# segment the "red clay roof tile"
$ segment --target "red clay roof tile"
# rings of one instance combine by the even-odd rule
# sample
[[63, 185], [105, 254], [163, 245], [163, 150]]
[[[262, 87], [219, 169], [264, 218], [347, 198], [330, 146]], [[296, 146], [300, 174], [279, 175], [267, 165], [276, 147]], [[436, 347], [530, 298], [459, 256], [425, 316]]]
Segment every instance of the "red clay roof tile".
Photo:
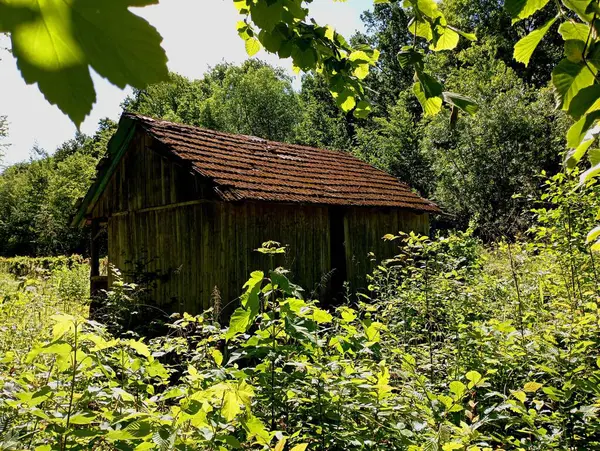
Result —
[[144, 130], [164, 145], [171, 152], [191, 164], [194, 170], [213, 181], [217, 186], [217, 192], [224, 201], [253, 200], [306, 203], [334, 205], [408, 208], [412, 210], [437, 213], [441, 211], [435, 204], [413, 192], [407, 184], [349, 154], [344, 152], [270, 141], [252, 136], [229, 134], [186, 125], [178, 124], [127, 113], [127, 116], [139, 123]]

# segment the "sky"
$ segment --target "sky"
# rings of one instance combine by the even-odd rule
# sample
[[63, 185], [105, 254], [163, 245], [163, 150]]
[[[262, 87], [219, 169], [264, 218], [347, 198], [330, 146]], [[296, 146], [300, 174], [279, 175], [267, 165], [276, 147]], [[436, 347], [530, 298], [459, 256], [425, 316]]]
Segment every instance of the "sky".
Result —
[[[163, 0], [157, 5], [134, 9], [135, 13], [145, 18], [156, 27], [163, 37], [163, 46], [169, 59], [169, 69], [190, 78], [200, 78], [209, 67], [223, 61], [239, 63], [247, 58], [242, 40], [238, 37], [235, 26], [240, 18], [231, 0]], [[7, 165], [29, 159], [32, 147], [36, 145], [49, 152], [53, 152], [58, 145], [74, 136], [76, 128], [64, 114], [55, 106], [48, 104], [35, 85], [27, 85], [22, 79], [12, 55], [0, 50], [0, 115], [7, 115], [9, 122], [9, 146], [1, 163]], [[333, 25], [339, 33], [349, 38], [355, 31], [364, 29], [359, 15], [372, 7], [373, 0], [348, 0], [344, 2], [329, 0], [314, 0], [310, 7], [310, 15], [319, 23]], [[87, 134], [93, 134], [100, 118], [107, 117], [117, 120], [121, 112], [120, 105], [130, 89], [121, 90], [94, 73], [93, 77], [98, 99], [91, 113], [82, 124], [81, 130]], [[285, 68], [291, 71], [291, 60], [282, 60], [262, 50], [256, 57]], [[9, 46], [7, 38], [0, 38], [0, 48]]]

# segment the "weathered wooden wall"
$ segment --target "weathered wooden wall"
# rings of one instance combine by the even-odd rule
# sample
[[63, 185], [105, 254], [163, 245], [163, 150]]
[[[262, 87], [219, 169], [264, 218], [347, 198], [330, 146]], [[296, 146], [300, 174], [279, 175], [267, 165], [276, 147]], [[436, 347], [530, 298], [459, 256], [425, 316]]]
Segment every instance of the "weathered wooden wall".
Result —
[[385, 241], [381, 238], [387, 234], [396, 234], [401, 231], [406, 232], [412, 231], [424, 234], [428, 233], [429, 227], [428, 214], [420, 214], [401, 209], [367, 208], [351, 208], [346, 211], [344, 223], [346, 241], [345, 242], [347, 277], [354, 289], [363, 291], [367, 288], [366, 276], [375, 267], [368, 255], [371, 251], [378, 261], [397, 255], [397, 244], [392, 241]]
[[207, 182], [184, 166], [173, 162], [172, 156], [160, 155], [160, 146], [148, 135], [138, 132], [132, 141], [129, 148], [92, 211], [92, 217], [108, 217], [114, 214], [129, 212], [200, 199], [208, 199], [215, 197]]
[[166, 281], [158, 283], [156, 297], [159, 302], [174, 310], [197, 312], [208, 307], [213, 289], [216, 285], [225, 303], [241, 295], [243, 285], [252, 270], [268, 270], [270, 263], [269, 258], [254, 251], [264, 241], [273, 240], [288, 244], [290, 249], [286, 256], [275, 256], [274, 261], [275, 266], [285, 266], [291, 270], [295, 279], [301, 281], [306, 289], [312, 288], [319, 282], [324, 268], [328, 268], [330, 259], [327, 208], [321, 207], [276, 206], [253, 203], [236, 204], [209, 201], [204, 203], [113, 216], [108, 220], [109, 234], [109, 254], [110, 262], [125, 271], [132, 271], [135, 262], [148, 261], [146, 271], [171, 275]]
[[[379, 258], [391, 257], [396, 252], [395, 244], [382, 241], [383, 234], [410, 230], [426, 232], [428, 228], [427, 215], [413, 213], [405, 210], [356, 207], [330, 209], [326, 206], [266, 203], [260, 202], [228, 203], [217, 200], [209, 183], [155, 150], [150, 150], [156, 145], [149, 136], [137, 135], [93, 210], [93, 218], [108, 218], [109, 262], [126, 273], [133, 271], [137, 263], [145, 263], [145, 271], [166, 276], [158, 284], [153, 296], [159, 304], [170, 310], [196, 313], [209, 307], [214, 286], [218, 289], [225, 304], [241, 294], [242, 286], [252, 270], [268, 270], [270, 258], [253, 251], [265, 241], [273, 240], [290, 246], [286, 257], [276, 256], [274, 262], [291, 270], [293, 280], [310, 293], [322, 282], [322, 277], [332, 269], [331, 240], [344, 240], [347, 278], [353, 288], [364, 290], [366, 286], [365, 275], [373, 268], [367, 253], [372, 252]], [[343, 215], [343, 232], [339, 228], [331, 237], [330, 214]]]

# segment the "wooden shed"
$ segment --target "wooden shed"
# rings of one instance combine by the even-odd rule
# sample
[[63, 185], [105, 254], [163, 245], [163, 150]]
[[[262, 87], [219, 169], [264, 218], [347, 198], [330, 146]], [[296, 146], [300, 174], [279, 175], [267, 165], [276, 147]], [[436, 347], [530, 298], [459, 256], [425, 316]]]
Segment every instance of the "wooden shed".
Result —
[[107, 157], [99, 164], [97, 178], [80, 205], [74, 224], [91, 223], [92, 235], [91, 277], [94, 287], [112, 282], [99, 275], [98, 242], [103, 230], [108, 238], [108, 261], [127, 275], [143, 262], [147, 271], [162, 275], [153, 292], [153, 300], [168, 310], [195, 313], [209, 307], [215, 286], [224, 302], [236, 299], [251, 270], [266, 269], [268, 258], [254, 251], [265, 241], [272, 240], [289, 246], [285, 255], [274, 262], [288, 268], [294, 281], [310, 292], [315, 289], [322, 296], [333, 298], [346, 280], [352, 289], [363, 289], [372, 264], [368, 255], [371, 251], [379, 258], [390, 257], [395, 251], [394, 244], [382, 240], [383, 234], [404, 231], [428, 232], [429, 214], [439, 212], [436, 205], [413, 192], [407, 184], [345, 152], [274, 142], [256, 137], [223, 133], [125, 113], [109, 145]]

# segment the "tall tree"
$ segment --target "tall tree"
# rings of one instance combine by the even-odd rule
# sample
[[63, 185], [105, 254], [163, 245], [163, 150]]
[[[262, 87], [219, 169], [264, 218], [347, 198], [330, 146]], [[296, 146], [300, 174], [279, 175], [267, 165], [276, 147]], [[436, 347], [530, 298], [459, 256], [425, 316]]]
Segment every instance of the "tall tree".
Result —
[[389, 107], [386, 114], [374, 118], [368, 123], [358, 128], [356, 136], [355, 154], [365, 160], [397, 177], [419, 191], [423, 196], [429, 196], [433, 193], [435, 185], [435, 176], [432, 169], [431, 155], [425, 154], [421, 148], [421, 138], [424, 130], [422, 125], [410, 106], [413, 102], [413, 94], [408, 91], [402, 91], [395, 105]]
[[398, 99], [399, 94], [413, 84], [413, 70], [402, 68], [398, 60], [397, 56], [403, 47], [413, 43], [414, 38], [410, 33], [408, 27], [410, 20], [409, 15], [399, 2], [384, 4], [378, 4], [374, 5], [373, 11], [366, 11], [360, 16], [366, 28], [365, 33], [358, 33], [351, 39], [354, 44], [367, 44], [379, 50], [380, 55], [375, 67], [364, 81], [368, 88], [367, 93], [380, 113], [385, 114], [387, 107], [395, 104]]
[[211, 68], [201, 80], [191, 80], [176, 74], [171, 74], [171, 81], [150, 86], [147, 90], [135, 92], [133, 96], [126, 99], [123, 105], [125, 109], [143, 114], [168, 120], [201, 126], [227, 132], [248, 134], [281, 141], [292, 140], [294, 127], [297, 121], [299, 108], [297, 96], [292, 87], [292, 82], [282, 69], [276, 68], [257, 60], [249, 60], [238, 66], [224, 63]]
[[318, 147], [342, 150], [349, 150], [352, 145], [354, 118], [340, 110], [331, 95], [323, 76], [317, 75], [305, 75], [302, 79], [302, 85], [299, 98], [300, 109], [299, 120], [295, 128], [295, 142], [302, 144]]
[[[539, 191], [539, 175], [542, 170], [554, 173], [560, 170], [560, 155], [564, 146], [564, 134], [569, 123], [565, 115], [553, 109], [553, 99], [550, 90], [531, 88], [504, 62], [495, 58], [496, 49], [489, 45], [477, 45], [461, 52], [457, 57], [461, 65], [450, 69], [446, 66], [446, 85], [457, 91], [466, 93], [477, 100], [482, 107], [475, 117], [462, 117], [453, 127], [447, 113], [424, 121], [423, 150], [433, 163], [437, 181], [435, 196], [446, 211], [455, 215], [458, 223], [464, 225], [473, 217], [477, 218], [481, 233], [489, 237], [505, 233], [512, 233], [528, 225], [526, 215], [528, 207], [524, 200]], [[515, 194], [523, 194], [525, 199], [512, 199]]]
[[92, 138], [78, 133], [75, 138], [62, 144], [52, 156], [42, 151], [37, 152], [38, 157], [26, 163], [20, 163], [7, 168], [0, 176], [0, 255], [19, 255], [84, 253], [87, 247], [88, 238], [87, 230], [70, 228], [70, 220], [78, 199], [84, 195], [95, 174], [95, 166], [105, 151], [106, 145], [116, 128], [116, 123], [104, 118], [100, 123], [99, 130]]
[[497, 49], [495, 57], [502, 60], [507, 66], [512, 68], [518, 76], [527, 82], [539, 87], [545, 87], [550, 80], [552, 69], [561, 60], [563, 53], [563, 41], [557, 33], [549, 34], [539, 45], [528, 66], [518, 62], [513, 57], [515, 44], [525, 35], [547, 23], [557, 12], [555, 7], [550, 4], [548, 8], [529, 18], [513, 25], [511, 13], [504, 6], [505, 1], [493, 0], [443, 0], [440, 5], [450, 23], [459, 28], [474, 31], [480, 40], [491, 42]]

